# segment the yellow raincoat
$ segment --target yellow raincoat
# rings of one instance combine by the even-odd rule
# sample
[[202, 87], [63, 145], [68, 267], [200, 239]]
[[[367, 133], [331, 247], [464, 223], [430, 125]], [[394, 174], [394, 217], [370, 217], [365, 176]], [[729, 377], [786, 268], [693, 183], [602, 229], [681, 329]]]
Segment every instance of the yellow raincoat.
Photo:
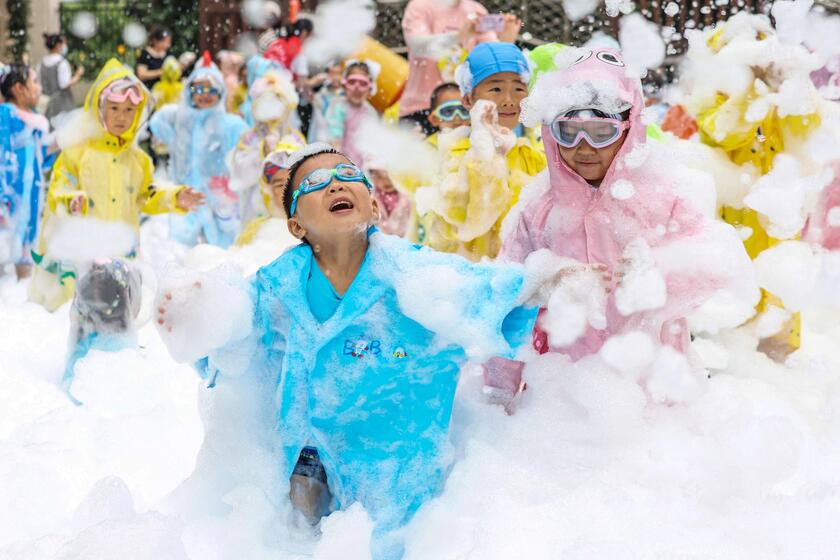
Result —
[[[444, 165], [444, 174], [441, 184], [435, 186], [440, 200], [434, 209], [419, 218], [420, 242], [439, 251], [460, 254], [476, 262], [484, 257], [495, 258], [501, 247], [500, 231], [503, 219], [518, 201], [521, 190], [533, 177], [546, 167], [546, 159], [543, 145], [530, 135], [517, 139], [515, 144], [504, 159], [497, 155], [491, 163], [472, 156], [469, 136], [456, 141], [449, 150]], [[437, 144], [436, 137], [431, 137], [430, 142]]]
[[[752, 86], [744, 96], [731, 98], [723, 94], [717, 95], [714, 105], [697, 113], [697, 122], [701, 140], [704, 144], [721, 149], [726, 153], [732, 162], [737, 164], [752, 163], [764, 174], [770, 172], [776, 155], [785, 149], [785, 137], [802, 137], [820, 125], [820, 117], [817, 113], [780, 117], [775, 108], [770, 109], [764, 119], [758, 122], [747, 121], [745, 117], [750, 106], [759, 96]], [[784, 241], [770, 237], [765, 228], [761, 215], [749, 208], [738, 208], [723, 206], [719, 212], [723, 220], [736, 227], [750, 228], [752, 235], [743, 241], [748, 254], [754, 259], [765, 250]], [[780, 333], [793, 348], [799, 348], [801, 341], [799, 313], [795, 315], [786, 328], [788, 333]], [[756, 309], [761, 312], [771, 305], [783, 307], [780, 299], [762, 289], [762, 298]], [[717, 50], [723, 47], [722, 30], [718, 30], [708, 41], [709, 46]], [[760, 33], [757, 40], [762, 40], [764, 36]]]
[[[38, 253], [33, 256], [39, 264], [30, 287], [30, 299], [43, 305], [52, 312], [72, 297], [75, 285], [75, 273], [72, 264], [52, 261], [44, 256], [51, 231], [50, 223], [70, 214], [69, 203], [80, 194], [84, 198], [82, 216], [108, 221], [123, 221], [139, 232], [140, 213], [154, 214], [170, 212], [184, 213], [176, 205], [176, 196], [181, 189], [158, 190], [152, 185], [153, 165], [150, 157], [136, 145], [135, 136], [143, 121], [148, 100], [148, 92], [130, 70], [115, 59], [111, 59], [105, 65], [86, 96], [84, 107], [85, 119], [92, 119], [96, 127], [96, 134], [64, 150], [58, 157], [53, 169], [48, 192]], [[99, 102], [103, 90], [113, 81], [126, 78], [134, 81], [142, 96], [132, 127], [120, 137], [108, 133], [101, 121]]]

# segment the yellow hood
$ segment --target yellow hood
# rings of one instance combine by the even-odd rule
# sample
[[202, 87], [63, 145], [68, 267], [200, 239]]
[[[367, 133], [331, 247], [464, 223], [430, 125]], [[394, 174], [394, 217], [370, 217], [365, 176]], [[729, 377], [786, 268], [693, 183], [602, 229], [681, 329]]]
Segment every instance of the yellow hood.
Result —
[[140, 103], [131, 128], [120, 137], [129, 144], [135, 137], [142, 123], [146, 119], [151, 108], [149, 92], [134, 74], [133, 72], [116, 59], [112, 58], [106, 62], [87, 94], [84, 105], [84, 112], [91, 117], [98, 125], [103, 134], [110, 136], [102, 122], [100, 107], [100, 99], [103, 92], [108, 85], [117, 80], [128, 79], [132, 81], [140, 93], [142, 98]]

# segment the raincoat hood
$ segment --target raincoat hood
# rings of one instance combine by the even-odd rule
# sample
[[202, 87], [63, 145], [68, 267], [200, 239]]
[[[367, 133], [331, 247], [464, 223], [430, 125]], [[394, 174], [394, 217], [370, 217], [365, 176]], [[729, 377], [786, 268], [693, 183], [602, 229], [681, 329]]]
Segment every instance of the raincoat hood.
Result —
[[181, 65], [175, 57], [170, 56], [165, 59], [162, 69], [161, 81], [170, 82], [176, 82], [180, 80], [182, 76], [182, 72]]
[[190, 86], [196, 82], [201, 81], [208, 81], [215, 88], [219, 90], [220, 98], [219, 102], [207, 110], [216, 110], [225, 111], [226, 89], [223, 76], [217, 65], [213, 63], [208, 54], [206, 52], [201, 61], [198, 62], [195, 68], [188, 78], [186, 86], [183, 91], [182, 96], [182, 102], [185, 107], [194, 108], [192, 102], [192, 95], [190, 91]]
[[[272, 69], [256, 80], [249, 89], [249, 95], [253, 101], [252, 110], [255, 121], [265, 122], [283, 118], [288, 118], [290, 114], [298, 105], [299, 97], [289, 74]], [[271, 96], [281, 103], [283, 108], [277, 106], [276, 102], [272, 103]]]
[[107, 61], [89, 90], [84, 102], [83, 113], [98, 125], [97, 129], [99, 134], [103, 134], [107, 137], [113, 137], [105, 128], [102, 116], [101, 98], [104, 91], [109, 85], [118, 80], [129, 80], [140, 93], [141, 99], [131, 128], [119, 137], [129, 145], [135, 138], [138, 131], [149, 117], [153, 108], [153, 103], [147, 89], [131, 70], [116, 59], [113, 58]]
[[621, 113], [630, 109], [629, 120], [630, 126], [623, 145], [616, 155], [602, 183], [606, 185], [610, 183], [622, 158], [646, 142], [646, 129], [641, 120], [641, 113], [644, 106], [641, 84], [638, 78], [627, 77], [625, 65], [620, 53], [611, 49], [569, 49], [559, 51], [555, 62], [560, 70], [543, 74], [538, 79], [531, 94], [523, 103], [522, 122], [531, 128], [542, 124], [542, 137], [545, 147], [552, 188], [589, 187], [588, 183], [568, 166], [560, 156], [559, 148], [550, 131], [549, 124], [558, 116], [577, 109], [596, 109], [606, 113]]

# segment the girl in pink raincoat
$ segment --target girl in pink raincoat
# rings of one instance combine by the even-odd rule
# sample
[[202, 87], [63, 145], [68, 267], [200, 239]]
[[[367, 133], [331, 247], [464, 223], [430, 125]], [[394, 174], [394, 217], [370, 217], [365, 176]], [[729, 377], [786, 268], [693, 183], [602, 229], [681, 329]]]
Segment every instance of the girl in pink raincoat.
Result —
[[523, 102], [523, 121], [526, 126], [541, 124], [549, 169], [523, 192], [523, 199], [508, 217], [502, 233], [501, 259], [523, 262], [532, 252], [548, 248], [554, 255], [597, 267], [603, 273], [603, 308], [594, 321], [590, 316], [583, 334], [559, 348], [537, 328], [534, 344], [541, 353], [554, 349], [576, 359], [598, 351], [609, 336], [633, 330], [645, 332], [658, 341], [684, 352], [689, 339], [685, 316], [721, 289], [748, 300], [758, 299], [750, 262], [733, 228], [711, 219], [713, 199], [704, 213], [691, 201], [674, 154], [662, 143], [646, 141], [646, 129], [640, 118], [644, 104], [639, 79], [628, 77], [620, 53], [609, 49], [568, 49], [558, 54], [557, 67], [566, 69], [541, 75], [528, 99]]

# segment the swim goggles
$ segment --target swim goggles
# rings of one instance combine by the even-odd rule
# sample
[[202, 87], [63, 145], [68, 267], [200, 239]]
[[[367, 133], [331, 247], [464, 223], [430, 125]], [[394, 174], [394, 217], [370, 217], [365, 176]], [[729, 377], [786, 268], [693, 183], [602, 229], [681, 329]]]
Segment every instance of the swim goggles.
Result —
[[308, 174], [300, 183], [298, 189], [293, 191], [289, 217], [293, 216], [296, 210], [298, 198], [302, 195], [311, 193], [325, 188], [331, 184], [334, 178], [344, 182], [359, 182], [363, 183], [367, 186], [368, 190], [372, 190], [373, 186], [362, 170], [358, 166], [347, 164], [339, 164], [334, 169], [322, 168], [317, 169]]
[[128, 79], [119, 79], [109, 84], [102, 92], [100, 98], [113, 103], [121, 103], [127, 100], [133, 105], [139, 105], [142, 100], [142, 96], [133, 82]]
[[222, 94], [218, 88], [212, 86], [198, 85], [191, 85], [189, 89], [191, 94], [198, 95], [208, 94], [216, 96], [220, 96]]
[[355, 75], [346, 78], [342, 80], [343, 85], [349, 88], [354, 89], [362, 90], [370, 87], [372, 82], [369, 78], [362, 76]]
[[594, 148], [602, 148], [614, 144], [621, 136], [624, 131], [630, 128], [630, 123], [619, 119], [617, 115], [606, 118], [595, 116], [594, 111], [579, 111], [576, 116], [559, 116], [550, 124], [550, 131], [553, 138], [564, 148], [575, 148], [584, 139]]
[[458, 100], [450, 100], [439, 105], [432, 113], [445, 122], [450, 122], [456, 119], [466, 120], [470, 120], [470, 114], [468, 109]]

